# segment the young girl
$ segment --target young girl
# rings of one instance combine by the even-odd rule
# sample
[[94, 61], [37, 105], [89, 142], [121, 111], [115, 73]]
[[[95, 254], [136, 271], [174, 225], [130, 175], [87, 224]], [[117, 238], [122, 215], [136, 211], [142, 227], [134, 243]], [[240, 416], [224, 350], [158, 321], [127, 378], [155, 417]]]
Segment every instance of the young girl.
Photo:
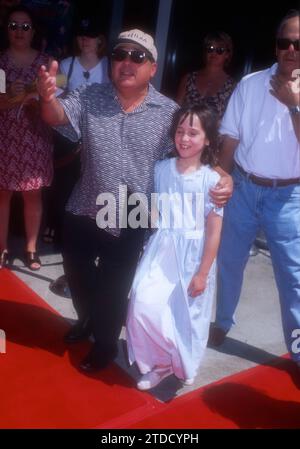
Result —
[[136, 362], [142, 375], [136, 386], [141, 390], [146, 390], [154, 387], [163, 379], [173, 373], [187, 385], [191, 385], [199, 367], [207, 342], [215, 284], [215, 259], [219, 244], [223, 210], [215, 207], [210, 200], [209, 190], [217, 184], [219, 176], [212, 168], [217, 162], [217, 120], [213, 112], [206, 106], [197, 106], [189, 108], [182, 108], [175, 114], [172, 132], [178, 156], [157, 163], [155, 169], [155, 192], [169, 196], [169, 208], [164, 201], [157, 201], [159, 216], [157, 223], [157, 231], [151, 236], [140, 262], [132, 285], [127, 326], [127, 341], [130, 363]]

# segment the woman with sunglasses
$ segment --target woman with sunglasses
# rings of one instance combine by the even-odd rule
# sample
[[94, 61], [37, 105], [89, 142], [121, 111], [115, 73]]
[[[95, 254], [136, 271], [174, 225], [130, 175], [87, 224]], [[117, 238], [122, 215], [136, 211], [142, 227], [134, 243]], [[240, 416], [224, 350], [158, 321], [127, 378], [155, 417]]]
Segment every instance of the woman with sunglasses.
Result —
[[[0, 56], [0, 69], [4, 69], [6, 76], [6, 93], [0, 95], [0, 233], [0, 269], [8, 263], [9, 258], [8, 245], [8, 231], [11, 199], [14, 192], [21, 192], [24, 203], [24, 217], [26, 237], [25, 258], [26, 265], [32, 270], [39, 270], [41, 265], [36, 248], [42, 213], [42, 206], [41, 191], [43, 186], [49, 186], [52, 180], [52, 148], [50, 128], [41, 120], [35, 100], [21, 103], [17, 100], [21, 98], [27, 93], [35, 90], [35, 84], [39, 67], [43, 64], [48, 64], [49, 58], [32, 47], [32, 43], [35, 32], [32, 15], [28, 9], [18, 5], [9, 12], [6, 28], [8, 43], [8, 47]], [[5, 109], [4, 105], [9, 102], [10, 106]]]
[[228, 67], [232, 58], [233, 50], [233, 46], [231, 37], [227, 33], [220, 31], [208, 33], [204, 38], [203, 47], [203, 56], [204, 66], [200, 70], [191, 72], [184, 76], [180, 84], [177, 96], [177, 103], [191, 106], [204, 104], [213, 107], [218, 114], [220, 118], [223, 116], [228, 100], [235, 86], [235, 82], [227, 72]]

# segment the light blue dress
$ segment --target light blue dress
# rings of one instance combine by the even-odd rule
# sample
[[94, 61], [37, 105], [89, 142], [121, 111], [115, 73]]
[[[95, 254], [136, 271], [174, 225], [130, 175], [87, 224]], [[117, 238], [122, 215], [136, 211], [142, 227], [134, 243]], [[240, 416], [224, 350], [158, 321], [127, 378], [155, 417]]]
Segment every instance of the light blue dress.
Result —
[[158, 228], [149, 240], [138, 266], [131, 290], [126, 332], [129, 358], [130, 363], [136, 362], [143, 375], [159, 365], [170, 365], [174, 374], [182, 380], [196, 376], [207, 342], [215, 285], [215, 262], [212, 266], [204, 293], [195, 298], [189, 297], [187, 290], [192, 277], [199, 267], [203, 249], [205, 230], [205, 219], [212, 210], [222, 216], [223, 210], [215, 207], [210, 200], [209, 189], [215, 186], [220, 176], [208, 166], [203, 166], [198, 170], [190, 174], [180, 174], [176, 168], [176, 158], [157, 162], [155, 169], [155, 190], [160, 194], [169, 194], [170, 200], [168, 209], [163, 201], [156, 201], [160, 216], [157, 224]]

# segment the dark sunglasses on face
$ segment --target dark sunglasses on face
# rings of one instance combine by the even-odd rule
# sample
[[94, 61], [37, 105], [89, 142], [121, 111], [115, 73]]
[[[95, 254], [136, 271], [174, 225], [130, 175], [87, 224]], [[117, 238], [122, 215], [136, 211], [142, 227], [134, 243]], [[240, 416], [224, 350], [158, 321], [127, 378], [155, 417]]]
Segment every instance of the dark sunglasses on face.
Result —
[[125, 60], [128, 56], [129, 57], [131, 61], [137, 64], [141, 64], [142, 63], [147, 59], [149, 59], [147, 54], [144, 51], [135, 49], [133, 50], [127, 50], [120, 48], [116, 48], [118, 49], [113, 50], [111, 54], [111, 56], [112, 60], [120, 62]]
[[300, 40], [295, 40], [293, 41], [287, 38], [278, 38], [277, 41], [277, 48], [280, 50], [288, 50], [291, 44], [293, 45], [295, 51], [299, 51], [300, 45]]
[[219, 55], [221, 55], [228, 51], [228, 49], [223, 47], [216, 47], [212, 45], [208, 45], [206, 48], [206, 52], [208, 53], [212, 53], [215, 52]]
[[29, 23], [24, 23], [20, 24], [16, 22], [9, 22], [8, 25], [8, 29], [12, 31], [17, 31], [15, 30], [19, 29], [26, 32], [32, 29], [32, 25]]

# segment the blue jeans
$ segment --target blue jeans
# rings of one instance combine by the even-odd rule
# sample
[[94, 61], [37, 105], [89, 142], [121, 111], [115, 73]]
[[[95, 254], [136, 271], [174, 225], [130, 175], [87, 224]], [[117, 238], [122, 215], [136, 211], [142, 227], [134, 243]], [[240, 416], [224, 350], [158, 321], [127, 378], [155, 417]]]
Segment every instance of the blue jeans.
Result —
[[241, 291], [244, 270], [248, 260], [250, 248], [255, 239], [259, 227], [264, 231], [270, 252], [280, 300], [282, 323], [286, 344], [294, 360], [300, 361], [300, 353], [292, 352], [292, 344], [295, 339], [291, 336], [294, 329], [300, 329], [300, 184], [295, 184], [284, 187], [265, 187], [254, 184], [236, 168], [232, 171], [235, 186], [233, 195], [225, 209], [221, 242], [218, 257], [218, 281], [217, 302], [216, 325], [227, 332], [234, 323], [234, 313], [238, 303]]

